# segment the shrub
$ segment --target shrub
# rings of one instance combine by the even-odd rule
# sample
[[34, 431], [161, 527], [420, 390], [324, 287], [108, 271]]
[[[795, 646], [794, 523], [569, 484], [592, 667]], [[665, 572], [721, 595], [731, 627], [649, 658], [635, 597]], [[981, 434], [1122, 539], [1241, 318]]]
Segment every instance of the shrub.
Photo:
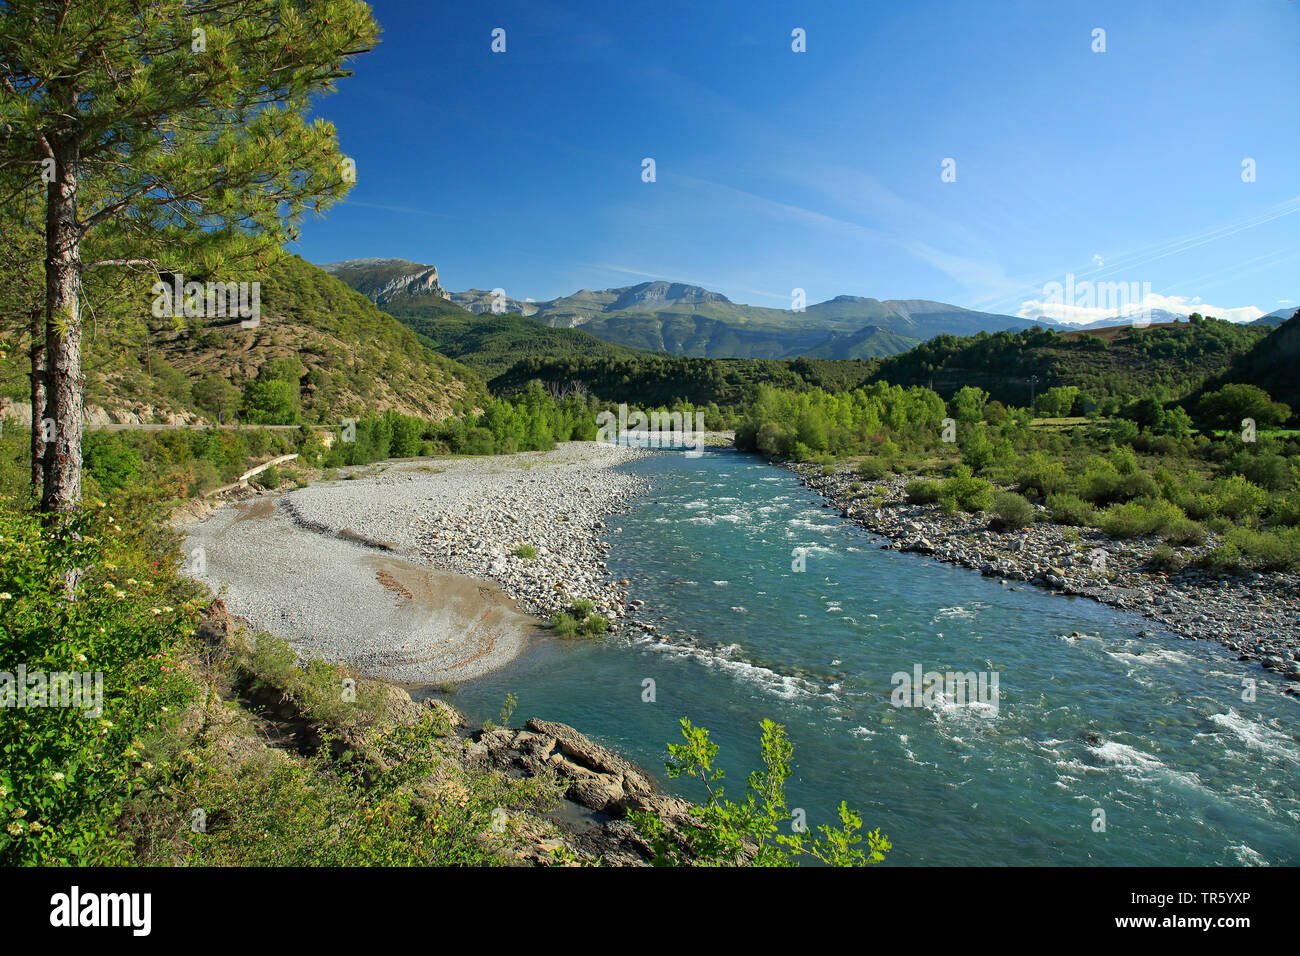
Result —
[[1194, 493], [1183, 498], [1180, 503], [1189, 517], [1198, 520], [1204, 520], [1217, 517], [1219, 513], [1220, 505], [1219, 499], [1212, 494], [1202, 493]]
[[1264, 508], [1266, 497], [1265, 491], [1241, 475], [1232, 475], [1226, 478], [1218, 479], [1213, 484], [1215, 498], [1219, 502], [1218, 513], [1237, 521], [1256, 518]]
[[562, 612], [558, 612], [551, 617], [548, 627], [560, 637], [573, 637], [579, 632], [579, 623], [572, 615]]
[[1239, 573], [1244, 570], [1239, 549], [1230, 543], [1211, 550], [1205, 554], [1198, 557], [1195, 562], [1199, 568], [1216, 573]]
[[1140, 468], [1134, 451], [1130, 446], [1122, 445], [1115, 448], [1109, 456], [1109, 460], [1119, 475], [1124, 476], [1130, 476], [1140, 472]]
[[1286, 495], [1277, 497], [1273, 500], [1270, 511], [1273, 521], [1278, 524], [1295, 526], [1300, 524], [1300, 491], [1293, 491]]
[[1187, 530], [1181, 523], [1186, 521], [1186, 516], [1173, 504], [1162, 499], [1146, 499], [1111, 506], [1101, 515], [1099, 526], [1108, 536], [1119, 538], [1129, 538], [1158, 532], [1176, 527], [1185, 534]]
[[1237, 528], [1228, 534], [1228, 545], [1233, 547], [1246, 557], [1252, 564], [1262, 570], [1292, 570], [1300, 568], [1300, 529], [1288, 529], [1278, 532], [1253, 530], [1246, 528]]
[[867, 480], [878, 480], [886, 474], [887, 469], [885, 463], [878, 458], [874, 457], [868, 457], [859, 462], [856, 469], [859, 476]]
[[[150, 542], [163, 540], [121, 512], [111, 518], [109, 508], [89, 506], [60, 526], [46, 530], [37, 517], [11, 512], [12, 502], [3, 501], [0, 516], [0, 669], [13, 675], [21, 663], [29, 675], [89, 675], [92, 699], [73, 707], [61, 692], [62, 706], [6, 707], [0, 734], [0, 865], [97, 865], [130, 863], [132, 848], [117, 823], [133, 789], [166, 784], [150, 774], [144, 751], [167, 732], [171, 719], [196, 692], [179, 659], [186, 633], [197, 623], [193, 608], [181, 600], [170, 569]], [[63, 576], [75, 568], [83, 569], [72, 601], [64, 595]], [[95, 714], [94, 696], [103, 710]]]
[[1130, 500], [1145, 497], [1158, 497], [1160, 493], [1160, 488], [1154, 479], [1144, 471], [1138, 470], [1123, 475], [1116, 486], [1114, 492], [1116, 496], [1123, 500]]
[[908, 502], [912, 504], [930, 504], [939, 500], [942, 492], [942, 486], [938, 482], [923, 480], [914, 480], [906, 484], [904, 491]]
[[1256, 455], [1244, 452], [1234, 457], [1231, 464], [1234, 469], [1255, 484], [1271, 491], [1283, 491], [1291, 487], [1295, 480], [1293, 473], [1286, 458], [1274, 452], [1262, 451]]
[[584, 621], [581, 628], [586, 635], [595, 636], [605, 633], [609, 628], [609, 621], [601, 615], [591, 614]]
[[993, 510], [1000, 525], [1005, 528], [1011, 529], [1024, 528], [1035, 520], [1035, 513], [1032, 505], [1020, 495], [1012, 492], [1001, 492], [994, 495]]
[[1095, 523], [1098, 513], [1092, 505], [1071, 493], [1049, 494], [1046, 502], [1052, 521], [1061, 524], [1075, 526], [1090, 526]]
[[1115, 538], [1130, 538], [1148, 534], [1154, 530], [1149, 512], [1142, 504], [1130, 502], [1112, 506], [1102, 513], [1098, 523], [1100, 528], [1109, 536]]
[[1041, 497], [1067, 490], [1070, 486], [1070, 481], [1064, 466], [1061, 462], [1048, 460], [1042, 453], [1035, 452], [1025, 457], [1019, 467], [1016, 479], [1019, 491], [1026, 494], [1031, 493]]
[[1166, 524], [1162, 532], [1163, 536], [1172, 543], [1189, 545], [1200, 543], [1204, 538], [1204, 529], [1196, 522], [1184, 517], [1171, 520]]
[[764, 719], [760, 747], [763, 768], [749, 774], [746, 798], [738, 804], [726, 799], [722, 785], [723, 772], [713, 766], [719, 749], [711, 740], [706, 729], [692, 726], [688, 719], [681, 718], [683, 744], [668, 744], [669, 760], [664, 764], [671, 780], [684, 776], [699, 781], [708, 795], [707, 803], [691, 810], [698, 826], [671, 833], [658, 816], [634, 810], [628, 819], [653, 848], [655, 865], [789, 866], [806, 856], [831, 866], [856, 866], [881, 862], [892, 847], [888, 839], [877, 830], [866, 833], [866, 848], [860, 850], [862, 818], [842, 802], [839, 808], [840, 828], [821, 826], [818, 838], [787, 832], [791, 813], [785, 796], [793, 750], [783, 726]]
[[262, 487], [268, 490], [275, 490], [279, 488], [281, 483], [281, 476], [277, 467], [272, 465], [254, 477], [252, 480]]
[[1117, 492], [1121, 476], [1110, 461], [1093, 457], [1084, 462], [1084, 469], [1078, 483], [1079, 494], [1084, 499], [1100, 505], [1108, 504], [1117, 499]]
[[951, 500], [956, 508], [967, 512], [986, 511], [992, 507], [994, 494], [992, 485], [984, 479], [972, 476], [969, 468], [964, 465], [959, 465], [954, 468], [953, 476], [943, 482], [941, 493], [943, 497]]
[[1147, 564], [1151, 569], [1172, 572], [1180, 571], [1184, 566], [1185, 562], [1172, 548], [1164, 543], [1155, 547], [1148, 558]]
[[516, 557], [526, 560], [534, 560], [538, 557], [538, 553], [536, 549], [533, 545], [526, 543], [522, 543], [512, 550], [512, 554]]
[[961, 445], [963, 462], [975, 472], [981, 471], [994, 461], [994, 447], [985, 433], [983, 428], [977, 428], [969, 433]]

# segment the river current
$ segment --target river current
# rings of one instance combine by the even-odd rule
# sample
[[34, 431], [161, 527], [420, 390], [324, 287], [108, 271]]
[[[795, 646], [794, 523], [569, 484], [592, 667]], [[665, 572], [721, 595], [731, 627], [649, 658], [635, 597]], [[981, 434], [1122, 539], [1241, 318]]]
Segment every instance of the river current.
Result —
[[[656, 634], [565, 640], [542, 637], [508, 667], [459, 688], [450, 700], [475, 720], [496, 719], [508, 691], [519, 697], [512, 725], [532, 716], [566, 722], [643, 766], [670, 790], [698, 800], [703, 793], [664, 774], [665, 744], [678, 741], [680, 716], [707, 728], [720, 746], [729, 797], [739, 798], [758, 757], [759, 722], [766, 716], [785, 726], [795, 747], [788, 804], [805, 811], [810, 827], [832, 822], [842, 799], [890, 837], [894, 864], [1286, 865], [1300, 859], [1300, 701], [1281, 695], [1282, 679], [1208, 642], [1183, 640], [1143, 619], [1092, 602], [998, 581], [921, 556], [880, 549], [880, 539], [839, 517], [787, 471], [727, 448], [692, 457], [665, 451], [623, 466], [649, 477], [654, 489], [609, 521], [610, 574], [628, 580]], [[961, 679], [924, 695], [928, 673], [982, 676], [965, 698]]]

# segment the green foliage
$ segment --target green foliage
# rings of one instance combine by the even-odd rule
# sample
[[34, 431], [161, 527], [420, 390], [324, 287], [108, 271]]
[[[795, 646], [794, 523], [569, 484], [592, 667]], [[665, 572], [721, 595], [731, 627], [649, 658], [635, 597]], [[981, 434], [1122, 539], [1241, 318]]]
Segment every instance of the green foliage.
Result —
[[296, 384], [281, 380], [250, 381], [244, 396], [244, 404], [247, 419], [256, 424], [288, 425], [297, 423], [298, 415], [298, 390]]
[[548, 626], [557, 636], [564, 637], [576, 636], [579, 632], [581, 626], [579, 620], [569, 613], [563, 612], [557, 612], [549, 619]]
[[186, 429], [172, 431], [86, 432], [84, 436], [86, 480], [103, 495], [139, 484], [156, 489], [171, 498], [184, 498], [232, 481], [257, 462], [296, 451], [309, 453], [320, 444], [313, 431], [291, 432], [256, 429]]
[[1016, 481], [1020, 492], [1045, 497], [1061, 491], [1069, 487], [1070, 481], [1063, 462], [1051, 460], [1041, 453], [1033, 452], [1022, 460], [1018, 469]]
[[1202, 415], [1221, 427], [1232, 429], [1240, 428], [1243, 419], [1252, 418], [1258, 427], [1283, 424], [1290, 416], [1291, 411], [1289, 407], [1279, 402], [1275, 402], [1267, 392], [1253, 384], [1230, 383], [1215, 391], [1201, 396], [1198, 407]]
[[1075, 494], [1066, 492], [1047, 495], [1046, 502], [1052, 521], [1059, 524], [1077, 526], [1090, 526], [1096, 521], [1096, 509], [1089, 503], [1084, 501]]
[[[1211, 319], [1199, 323], [1150, 328], [1138, 336], [1117, 328], [1062, 333], [1039, 329], [958, 337], [941, 334], [903, 353], [881, 359], [871, 379], [906, 386], [933, 385], [941, 394], [951, 395], [966, 387], [985, 389], [993, 401], [1016, 406], [1029, 405], [1029, 379], [1036, 374], [1040, 384], [1039, 415], [1087, 414], [1087, 401], [1128, 400], [1135, 395], [1149, 395], [1161, 401], [1182, 398], [1199, 386], [1204, 377], [1226, 371], [1234, 358], [1243, 355], [1266, 335], [1266, 329]], [[1071, 386], [1079, 390], [1069, 411], [1065, 407]]]
[[514, 548], [511, 553], [516, 557], [526, 560], [534, 560], [538, 557], [538, 553], [535, 547], [527, 543], [523, 543]]
[[[222, 739], [201, 735], [177, 758], [176, 809], [210, 808], [204, 830], [185, 833], [181, 857], [187, 865], [353, 866], [494, 865], [502, 862], [498, 851], [511, 837], [494, 826], [501, 810], [545, 805], [553, 797], [545, 781], [511, 781], [500, 775], [468, 773], [438, 745], [450, 730], [440, 713], [431, 709], [415, 721], [387, 722], [388, 692], [378, 683], [357, 679], [340, 665], [313, 660], [301, 667], [289, 644], [268, 634], [258, 634], [252, 651], [239, 656], [235, 668], [248, 682], [246, 691], [252, 698], [292, 704], [319, 736], [319, 747], [300, 758], [235, 762], [222, 752]], [[509, 694], [501, 715], [508, 720], [517, 700]]]
[[1068, 385], [1054, 387], [1037, 396], [1035, 408], [1038, 415], [1049, 418], [1056, 417], [1066, 417], [1073, 414], [1080, 391], [1077, 386]]
[[964, 386], [956, 394], [950, 403], [950, 408], [953, 418], [957, 421], [967, 423], [977, 423], [982, 420], [985, 406], [989, 399], [988, 393], [978, 387]]
[[978, 477], [973, 477], [969, 468], [964, 465], [956, 465], [952, 475], [942, 483], [940, 500], [949, 502], [951, 508], [967, 512], [986, 511], [992, 508], [994, 501], [994, 492], [991, 483]]
[[999, 492], [994, 496], [992, 509], [1003, 528], [1014, 529], [1023, 528], [1035, 521], [1035, 513], [1033, 507], [1025, 498], [1013, 492]]
[[[661, 354], [634, 353], [625, 357], [524, 358], [488, 382], [495, 394], [511, 394], [535, 380], [560, 386], [581, 382], [599, 400], [610, 403], [624, 402], [641, 406], [669, 406], [679, 401], [714, 410], [722, 422], [708, 417], [709, 428], [730, 427], [723, 409], [744, 407], [753, 403], [761, 386], [797, 392], [820, 390], [839, 392], [858, 388], [870, 377], [875, 365], [859, 360], [823, 360], [807, 358], [788, 360], [677, 357]], [[542, 329], [547, 334], [570, 330]]]
[[1172, 528], [1183, 532], [1186, 516], [1179, 507], [1162, 499], [1143, 499], [1113, 505], [1100, 514], [1099, 527], [1108, 535], [1115, 538], [1129, 538], [1162, 532]]
[[1138, 426], [1139, 431], [1145, 431], [1158, 428], [1163, 424], [1165, 415], [1162, 404], [1152, 396], [1145, 396], [1134, 400], [1124, 405], [1120, 413], [1122, 417], [1131, 421]]
[[1185, 562], [1168, 544], [1160, 544], [1151, 551], [1147, 562], [1148, 566], [1154, 570], [1173, 572], [1178, 572], [1185, 566]]
[[908, 502], [917, 505], [934, 503], [940, 500], [942, 493], [942, 485], [938, 482], [918, 479], [909, 482], [905, 485], [904, 492]]
[[281, 474], [276, 466], [272, 465], [261, 472], [252, 480], [262, 487], [269, 490], [278, 490], [283, 480]]
[[596, 637], [608, 631], [610, 626], [609, 621], [604, 617], [595, 613], [595, 604], [589, 600], [579, 599], [570, 603], [566, 609], [553, 615], [548, 626], [560, 637], [572, 637], [580, 633], [590, 637]]
[[[888, 457], [904, 446], [921, 447], [934, 440], [946, 411], [942, 400], [934, 393], [921, 387], [908, 390], [884, 385], [875, 385], [849, 392], [832, 395], [818, 389], [805, 392], [780, 391], [760, 385], [752, 403], [736, 426], [736, 447], [775, 456], [801, 458], [824, 452], [833, 456], [864, 454]], [[796, 454], [801, 445], [806, 451]]]
[[783, 726], [764, 719], [760, 744], [762, 768], [749, 774], [745, 798], [739, 803], [726, 799], [722, 783], [724, 772], [713, 765], [719, 749], [704, 728], [693, 727], [688, 718], [680, 719], [684, 743], [668, 745], [670, 758], [665, 765], [670, 778], [688, 777], [699, 781], [707, 795], [707, 802], [693, 811], [695, 826], [675, 833], [654, 815], [639, 813], [628, 814], [635, 827], [653, 845], [655, 866], [701, 865], [708, 866], [792, 866], [805, 856], [833, 866], [855, 866], [881, 862], [893, 845], [877, 829], [865, 834], [866, 848], [858, 847], [863, 839], [861, 817], [842, 803], [839, 808], [840, 827], [819, 826], [820, 837], [810, 838], [799, 832], [783, 832], [791, 820], [785, 792], [793, 750]]
[[[23, 667], [30, 683], [38, 673], [55, 685], [54, 675], [84, 674], [99, 682], [101, 711], [75, 706], [16, 706], [17, 698], [6, 700], [0, 734], [0, 865], [56, 864], [95, 865], [129, 863], [133, 849], [117, 828], [117, 818], [131, 797], [161, 783], [147, 755], [152, 743], [195, 692], [177, 650], [196, 622], [195, 609], [167, 563], [158, 561], [162, 539], [150, 527], [154, 513], [93, 506], [51, 530], [5, 501], [0, 509], [0, 671], [16, 676]], [[82, 568], [74, 601], [64, 594], [63, 574]], [[1, 696], [24, 688], [0, 686]]]
[[194, 385], [192, 390], [194, 401], [199, 408], [210, 415], [213, 420], [224, 420], [237, 408], [241, 398], [241, 393], [226, 377], [210, 373]]
[[1242, 555], [1246, 561], [1259, 570], [1268, 571], [1294, 571], [1300, 568], [1300, 528], [1287, 528], [1274, 531], [1262, 531], [1238, 526], [1228, 533], [1227, 546]]
[[994, 461], [994, 447], [981, 427], [968, 432], [961, 444], [963, 462], [975, 472], [981, 472]]
[[581, 329], [547, 327], [534, 319], [514, 314], [473, 314], [446, 300], [438, 299], [392, 303], [384, 306], [385, 310], [418, 335], [427, 346], [466, 365], [485, 377], [501, 376], [523, 361], [530, 358], [538, 362], [536, 377], [564, 382], [563, 373], [549, 374], [563, 362], [581, 359], [610, 361], [648, 359], [651, 353], [609, 343]]

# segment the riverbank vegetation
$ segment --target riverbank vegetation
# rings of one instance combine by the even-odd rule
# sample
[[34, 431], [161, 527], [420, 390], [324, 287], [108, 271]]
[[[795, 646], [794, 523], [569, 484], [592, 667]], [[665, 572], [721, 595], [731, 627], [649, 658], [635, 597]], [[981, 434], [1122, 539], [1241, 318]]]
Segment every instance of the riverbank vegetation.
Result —
[[839, 827], [820, 826], [816, 836], [807, 835], [807, 826], [787, 805], [786, 784], [791, 774], [793, 747], [783, 726], [769, 720], [761, 721], [760, 767], [749, 775], [744, 799], [738, 803], [725, 798], [724, 771], [714, 765], [720, 747], [712, 742], [707, 730], [681, 718], [682, 743], [668, 744], [669, 759], [664, 763], [670, 779], [689, 778], [702, 789], [707, 799], [691, 812], [696, 828], [672, 830], [654, 814], [632, 812], [631, 821], [652, 845], [654, 866], [713, 865], [792, 866], [807, 858], [832, 866], [861, 866], [882, 862], [893, 844], [877, 829], [862, 834], [862, 817], [842, 802], [838, 809]]
[[[1297, 570], [1300, 566], [1300, 438], [1276, 426], [1290, 419], [1291, 410], [1252, 385], [1229, 385], [1201, 396], [1189, 407], [1144, 397], [1123, 403], [1109, 419], [1096, 412], [1065, 429], [1034, 418], [1029, 409], [1006, 406], [976, 387], [964, 386], [946, 403], [928, 388], [873, 385], [847, 393], [799, 392], [763, 388], [737, 427], [737, 446], [776, 457], [823, 463], [848, 462], [866, 483], [887, 473], [917, 474], [905, 491], [910, 503], [939, 503], [945, 511], [988, 511], [1005, 527], [1022, 527], [1036, 517], [1032, 504], [1043, 506], [1042, 517], [1063, 524], [1096, 528], [1116, 539], [1155, 534], [1172, 544], [1215, 543], [1203, 563], [1215, 569]], [[1049, 399], [1062, 405], [1072, 400], [1068, 386]], [[1245, 422], [1238, 432], [1219, 427]]]

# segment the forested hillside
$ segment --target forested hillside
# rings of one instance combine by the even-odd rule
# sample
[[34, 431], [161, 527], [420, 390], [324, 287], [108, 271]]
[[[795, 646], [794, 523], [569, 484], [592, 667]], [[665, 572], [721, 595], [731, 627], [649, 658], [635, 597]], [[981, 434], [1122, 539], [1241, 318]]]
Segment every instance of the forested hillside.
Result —
[[853, 389], [869, 379], [875, 363], [860, 361], [729, 359], [712, 359], [654, 355], [644, 358], [577, 358], [573, 359], [531, 358], [517, 363], [488, 383], [493, 392], [507, 394], [520, 390], [531, 380], [562, 386], [577, 382], [602, 401], [636, 403], [643, 406], [669, 405], [681, 401], [699, 405], [740, 406], [748, 403], [760, 385], [800, 390], [816, 387], [832, 390]]
[[977, 335], [970, 337], [939, 336], [903, 354], [881, 360], [872, 379], [905, 386], [928, 385], [948, 397], [966, 385], [982, 388], [994, 399], [1008, 405], [1029, 405], [1031, 387], [1038, 393], [1057, 386], [1075, 386], [1081, 391], [1081, 404], [1128, 400], [1139, 394], [1166, 401], [1184, 397], [1199, 387], [1205, 377], [1224, 372], [1236, 357], [1241, 356], [1268, 333], [1264, 328], [1195, 317], [1190, 322], [1140, 328], [1122, 327], [1063, 333], [1044, 329]]
[[[483, 405], [487, 393], [477, 374], [423, 345], [415, 334], [342, 283], [298, 257], [286, 254], [262, 271], [249, 270], [237, 278], [260, 282], [261, 315], [255, 328], [242, 328], [238, 319], [157, 318], [151, 313], [153, 276], [133, 276], [125, 294], [102, 298], [85, 339], [86, 399], [94, 417], [148, 423], [237, 417], [262, 423], [333, 422], [346, 415], [377, 414], [390, 410], [436, 420]], [[27, 401], [26, 335], [9, 332], [0, 371], [3, 395], [20, 408]]]
[[546, 327], [531, 319], [512, 313], [498, 314], [469, 312], [446, 300], [428, 298], [417, 301], [408, 300], [386, 306], [386, 311], [404, 325], [418, 334], [424, 344], [488, 377], [499, 375], [522, 358], [571, 358], [630, 359], [649, 354], [603, 341], [582, 330]]
[[1248, 351], [1235, 357], [1229, 368], [1207, 381], [1204, 391], [1212, 391], [1229, 383], [1251, 384], [1262, 388], [1274, 398], [1294, 408], [1300, 408], [1300, 311], [1273, 330]]

